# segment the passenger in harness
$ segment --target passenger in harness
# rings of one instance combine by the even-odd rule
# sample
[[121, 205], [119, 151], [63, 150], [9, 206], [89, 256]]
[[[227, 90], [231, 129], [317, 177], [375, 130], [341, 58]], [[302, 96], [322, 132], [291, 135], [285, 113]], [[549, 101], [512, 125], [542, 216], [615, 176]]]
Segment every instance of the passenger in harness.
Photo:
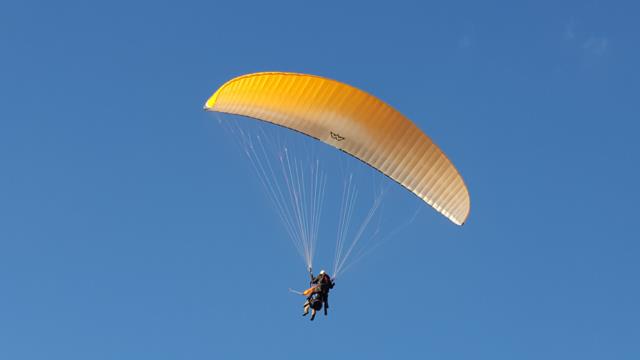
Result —
[[322, 300], [322, 296], [320, 292], [313, 292], [307, 299], [304, 304], [304, 311], [303, 316], [307, 315], [311, 308], [311, 315], [310, 320], [313, 321], [315, 317], [317, 311], [321, 309], [323, 301]]

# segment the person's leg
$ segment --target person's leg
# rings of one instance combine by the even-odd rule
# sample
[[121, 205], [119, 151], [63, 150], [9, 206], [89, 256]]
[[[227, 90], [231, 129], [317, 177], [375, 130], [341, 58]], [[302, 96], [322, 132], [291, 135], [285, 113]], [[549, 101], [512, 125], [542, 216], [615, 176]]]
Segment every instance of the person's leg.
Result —
[[310, 305], [309, 301], [307, 300], [304, 304], [303, 306], [304, 308], [303, 316], [306, 316], [308, 314]]
[[312, 308], [311, 313], [311, 315], [310, 320], [313, 321], [315, 317], [316, 313], [316, 310]]

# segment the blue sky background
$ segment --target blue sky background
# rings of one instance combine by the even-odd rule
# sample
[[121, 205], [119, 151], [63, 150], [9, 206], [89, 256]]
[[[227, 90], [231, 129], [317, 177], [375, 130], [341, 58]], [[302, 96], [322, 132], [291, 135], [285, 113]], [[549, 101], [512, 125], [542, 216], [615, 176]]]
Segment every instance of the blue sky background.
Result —
[[[446, 5], [422, 2], [254, 2], [4, 1], [0, 8], [0, 359], [199, 359], [274, 358], [593, 359], [638, 359], [640, 355], [639, 232], [637, 228], [640, 93], [637, 3], [610, 1], [449, 1]], [[435, 139], [462, 172], [472, 195], [472, 211], [468, 223], [461, 229], [427, 208], [403, 234], [380, 248], [345, 274], [333, 293], [331, 315], [311, 323], [300, 316], [300, 299], [285, 290], [289, 287], [303, 287], [308, 279], [269, 204], [240, 157], [231, 150], [213, 116], [202, 111], [203, 102], [222, 83], [239, 74], [268, 70], [304, 72], [335, 78], [371, 92], [403, 112]], [[330, 235], [320, 246], [333, 246]]]

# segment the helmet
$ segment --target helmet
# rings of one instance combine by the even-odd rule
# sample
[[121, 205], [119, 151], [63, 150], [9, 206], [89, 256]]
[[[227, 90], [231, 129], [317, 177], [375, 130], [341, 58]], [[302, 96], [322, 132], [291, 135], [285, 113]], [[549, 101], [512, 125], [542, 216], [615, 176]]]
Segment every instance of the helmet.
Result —
[[322, 275], [326, 273], [325, 270], [321, 270], [319, 273], [319, 275]]

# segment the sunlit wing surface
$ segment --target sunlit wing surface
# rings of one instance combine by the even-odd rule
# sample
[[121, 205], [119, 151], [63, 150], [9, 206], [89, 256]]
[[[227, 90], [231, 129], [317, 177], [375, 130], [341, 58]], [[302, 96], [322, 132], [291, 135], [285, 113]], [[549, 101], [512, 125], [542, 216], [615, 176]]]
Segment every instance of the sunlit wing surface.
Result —
[[468, 191], [459, 173], [439, 147], [411, 121], [393, 108], [377, 98], [352, 86], [318, 76], [290, 73], [266, 72], [245, 75], [232, 79], [219, 88], [206, 102], [205, 110], [241, 115], [265, 121], [298, 131], [348, 153], [380, 171], [412, 192], [456, 224], [461, 225], [466, 221], [470, 210], [470, 200]]

